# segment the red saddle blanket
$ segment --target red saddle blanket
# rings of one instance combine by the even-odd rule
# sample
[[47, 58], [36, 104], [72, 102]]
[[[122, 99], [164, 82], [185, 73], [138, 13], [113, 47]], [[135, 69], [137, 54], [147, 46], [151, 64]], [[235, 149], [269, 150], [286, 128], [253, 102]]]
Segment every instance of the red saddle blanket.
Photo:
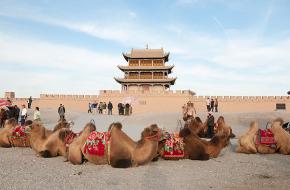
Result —
[[274, 135], [271, 130], [272, 129], [264, 129], [266, 130], [259, 129], [256, 137], [256, 144], [261, 144], [270, 146], [272, 145], [276, 145], [276, 141], [275, 140]]
[[87, 154], [87, 153], [92, 155], [103, 156], [105, 155], [105, 150], [107, 143], [108, 145], [109, 139], [109, 132], [101, 132], [93, 131], [93, 133], [92, 131], [86, 141], [84, 149], [84, 153]]
[[29, 134], [30, 129], [29, 127], [21, 126], [17, 126], [13, 129], [12, 134], [12, 136], [10, 137], [16, 138], [23, 137], [27, 137], [27, 134]]
[[16, 126], [13, 130], [11, 136], [8, 137], [10, 142], [13, 147], [15, 146], [22, 147], [26, 147], [30, 146], [30, 141], [28, 137], [29, 137], [30, 129], [29, 127], [21, 126]]
[[171, 134], [167, 133], [165, 140], [164, 150], [163, 155], [164, 158], [180, 158], [184, 157], [184, 149], [183, 138], [180, 138], [179, 135], [175, 133]]
[[75, 137], [80, 135], [80, 133], [75, 133], [72, 131], [71, 130], [67, 136], [66, 136], [64, 140], [65, 144], [67, 147], [71, 144]]

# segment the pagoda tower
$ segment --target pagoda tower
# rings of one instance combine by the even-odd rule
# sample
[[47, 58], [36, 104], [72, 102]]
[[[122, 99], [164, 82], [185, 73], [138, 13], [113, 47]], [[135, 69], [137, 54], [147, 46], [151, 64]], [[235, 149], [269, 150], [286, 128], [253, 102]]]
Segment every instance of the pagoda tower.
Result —
[[163, 48], [159, 49], [148, 49], [148, 47], [145, 49], [132, 49], [130, 53], [123, 53], [123, 55], [128, 64], [127, 66], [123, 66], [119, 65], [118, 68], [124, 72], [124, 78], [113, 78], [122, 85], [122, 91], [143, 91], [141, 92], [150, 91], [163, 91], [170, 88], [171, 85], [174, 85], [176, 78], [167, 77], [171, 72], [172, 74], [172, 69], [175, 65], [164, 65], [168, 61], [169, 53], [164, 52]]

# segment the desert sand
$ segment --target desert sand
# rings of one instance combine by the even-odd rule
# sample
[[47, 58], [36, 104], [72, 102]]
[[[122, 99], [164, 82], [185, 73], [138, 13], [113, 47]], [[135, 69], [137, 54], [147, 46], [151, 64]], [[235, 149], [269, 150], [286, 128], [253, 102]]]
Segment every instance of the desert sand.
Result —
[[[194, 161], [190, 160], [166, 161], [161, 159], [157, 162], [152, 162], [147, 165], [135, 168], [123, 169], [115, 169], [108, 165], [99, 166], [88, 163], [76, 166], [64, 161], [64, 158], [60, 157], [47, 159], [38, 157], [35, 154], [30, 148], [0, 148], [0, 188], [3, 189], [264, 189], [290, 189], [290, 156], [280, 155], [281, 154], [265, 155], [257, 154], [253, 155], [239, 154], [234, 152], [237, 142], [237, 138], [231, 140], [231, 145], [223, 149], [219, 157], [208, 161]], [[151, 113], [129, 116], [105, 115], [89, 114], [81, 112], [71, 111], [66, 114], [67, 119], [74, 121], [73, 130], [77, 132], [81, 130], [86, 123], [93, 119], [96, 124], [98, 131], [105, 131], [108, 127], [110, 123], [118, 121], [122, 122], [124, 131], [135, 140], [139, 140], [142, 129], [152, 123], [157, 123], [160, 127], [172, 131], [179, 130], [183, 122], [178, 121], [182, 118], [180, 113]], [[290, 120], [290, 113], [283, 112], [265, 113], [214, 113], [215, 119], [222, 114], [225, 118], [226, 122], [230, 124], [234, 133], [238, 136], [245, 132], [248, 128], [250, 121], [255, 120], [259, 122], [260, 127], [265, 128], [267, 122], [279, 116], [288, 121]], [[48, 128], [53, 128], [58, 118], [56, 110], [47, 110], [41, 110], [43, 124]], [[204, 113], [197, 114], [204, 120], [207, 115]], [[33, 110], [29, 110], [30, 118]]]

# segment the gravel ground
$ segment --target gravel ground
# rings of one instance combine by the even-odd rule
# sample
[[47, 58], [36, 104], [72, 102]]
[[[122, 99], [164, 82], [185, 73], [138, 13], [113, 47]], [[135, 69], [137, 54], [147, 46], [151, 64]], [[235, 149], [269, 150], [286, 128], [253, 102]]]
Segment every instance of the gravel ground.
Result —
[[[107, 165], [102, 166], [98, 166], [88, 163], [79, 166], [75, 166], [66, 161], [61, 157], [47, 159], [36, 157], [35, 153], [29, 148], [0, 148], [0, 189], [101, 189], [264, 189], [290, 189], [290, 157], [278, 154], [268, 155], [262, 155], [258, 154], [254, 155], [238, 154], [234, 152], [238, 140], [233, 138], [231, 146], [226, 147], [218, 158], [207, 161], [193, 161], [189, 160], [171, 161], [160, 160], [141, 167], [125, 169], [114, 169]], [[74, 112], [70, 112], [67, 117], [75, 122], [74, 130], [77, 131], [81, 130], [85, 123], [94, 119], [99, 130], [105, 130], [112, 121], [122, 121], [125, 131], [133, 138], [137, 140], [139, 138], [141, 130], [146, 126], [152, 123], [157, 123], [159, 126], [171, 131], [175, 130], [179, 127], [178, 120], [181, 116], [177, 113], [161, 114], [155, 114], [151, 113], [127, 117], [119, 116], [96, 115]], [[283, 112], [274, 112], [272, 113], [223, 113], [226, 120], [232, 127], [235, 134], [239, 135], [247, 130], [250, 122], [254, 119], [258, 121], [261, 127], [265, 127], [266, 123], [277, 116], [281, 116], [286, 120], [290, 120], [290, 114]], [[42, 110], [43, 121], [48, 128], [52, 128], [58, 116], [51, 110]], [[199, 115], [204, 119], [205, 113]], [[218, 117], [219, 113], [214, 116]]]

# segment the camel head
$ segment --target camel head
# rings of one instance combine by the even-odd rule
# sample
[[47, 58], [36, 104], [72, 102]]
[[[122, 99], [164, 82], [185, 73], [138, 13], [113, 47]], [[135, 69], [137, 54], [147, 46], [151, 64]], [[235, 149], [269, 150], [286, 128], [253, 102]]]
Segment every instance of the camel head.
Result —
[[141, 134], [141, 138], [143, 139], [145, 138], [149, 140], [154, 140], [159, 141], [161, 137], [161, 131], [157, 125], [155, 124], [154, 124], [150, 125], [151, 126], [145, 128]]
[[281, 124], [281, 122], [279, 121], [274, 121], [272, 124], [271, 128], [274, 133], [278, 131], [279, 131], [283, 130]]
[[217, 123], [220, 127], [220, 125], [225, 125], [225, 120], [223, 116], [220, 116], [217, 121]]
[[33, 121], [31, 125], [30, 126], [31, 132], [34, 132], [35, 130], [35, 132], [40, 130], [43, 129], [44, 129], [44, 128], [41, 122], [37, 121]]
[[86, 124], [84, 128], [84, 132], [85, 131], [91, 132], [96, 130], [96, 127], [94, 123], [90, 122]]
[[255, 133], [258, 129], [258, 123], [256, 121], [252, 121], [250, 124], [250, 131], [255, 131]]
[[280, 117], [276, 118], [273, 122], [273, 123], [276, 122], [280, 123], [280, 125], [283, 125], [284, 124], [284, 120], [281, 118]]

